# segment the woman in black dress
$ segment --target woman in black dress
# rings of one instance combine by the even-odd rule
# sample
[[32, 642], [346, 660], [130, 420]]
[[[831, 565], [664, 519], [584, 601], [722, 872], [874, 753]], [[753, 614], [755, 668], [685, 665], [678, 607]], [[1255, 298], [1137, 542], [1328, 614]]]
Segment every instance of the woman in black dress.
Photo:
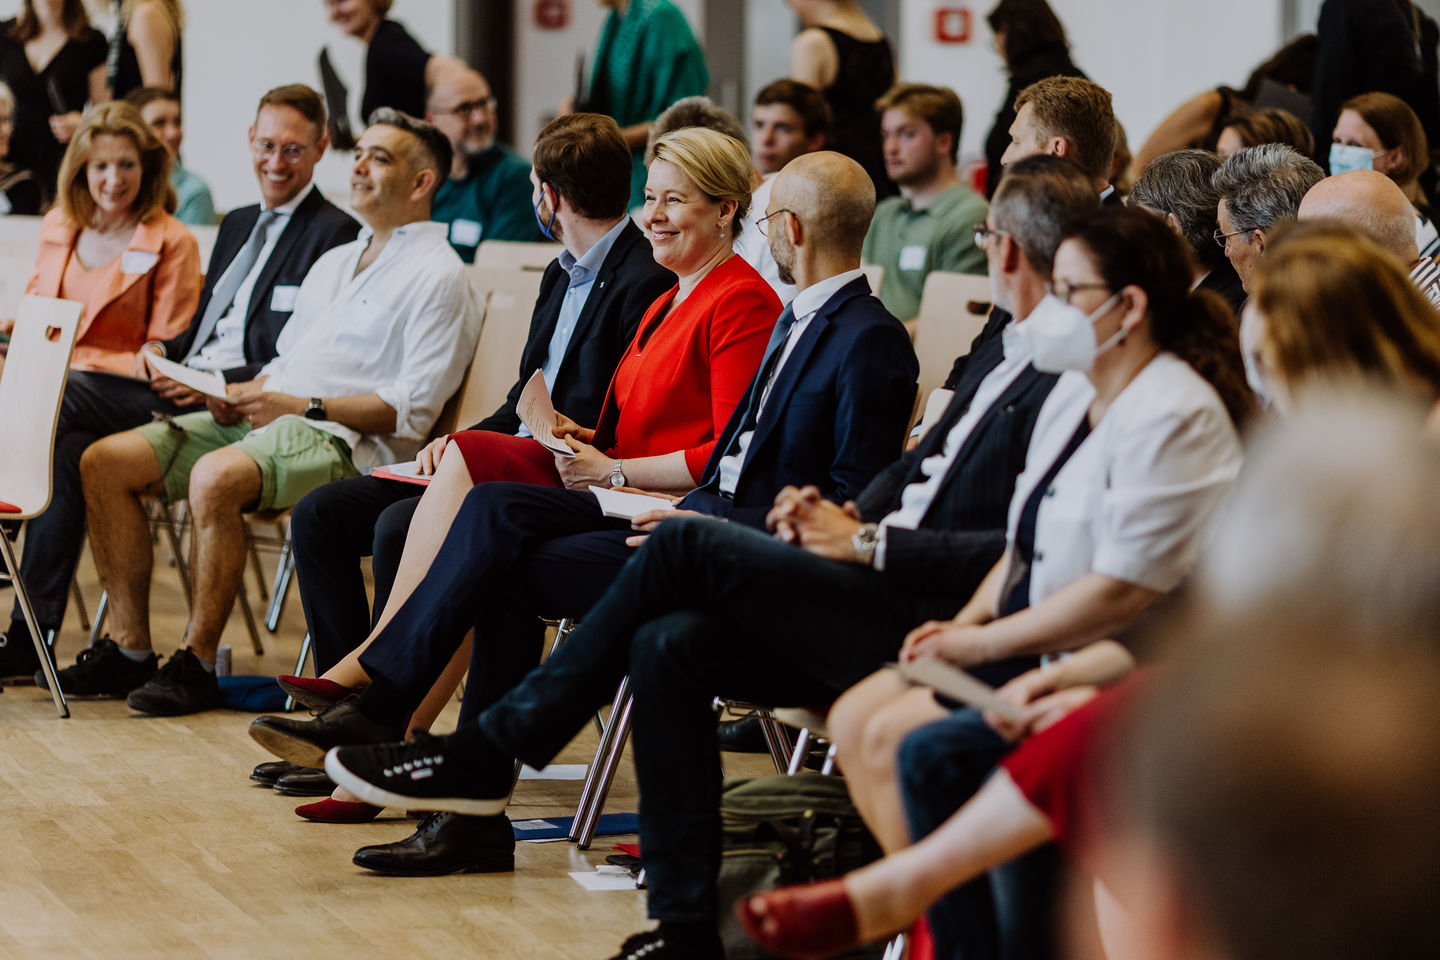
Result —
[[183, 10], [179, 0], [122, 0], [120, 7], [119, 25], [110, 45], [107, 66], [109, 87], [114, 99], [122, 99], [141, 87], [153, 87], [181, 94], [183, 60], [182, 56]]
[[394, 0], [327, 0], [330, 19], [346, 33], [366, 43], [365, 86], [361, 101], [361, 128], [375, 109], [386, 105], [423, 119], [425, 109], [426, 71], [432, 56], [397, 22], [386, 18]]
[[56, 175], [67, 144], [77, 126], [86, 103], [108, 100], [105, 84], [106, 41], [101, 33], [90, 26], [82, 0], [24, 0], [20, 17], [0, 23], [0, 78], [9, 86], [15, 101], [10, 160], [17, 168], [30, 171], [46, 200], [53, 193]]
[[787, 0], [800, 19], [803, 28], [792, 44], [791, 77], [822, 92], [830, 108], [832, 124], [826, 147], [851, 157], [864, 167], [876, 185], [877, 200], [896, 193], [896, 188], [886, 175], [882, 152], [879, 114], [874, 104], [897, 80], [892, 49], [879, 27], [865, 15], [857, 0]]
[[1064, 28], [1045, 0], [1002, 0], [987, 16], [997, 52], [1005, 63], [1009, 74], [1009, 86], [986, 141], [985, 152], [987, 164], [986, 196], [993, 196], [1001, 174], [1001, 158], [1010, 142], [1010, 128], [1017, 116], [1013, 104], [1021, 91], [1032, 83], [1054, 76], [1086, 77], [1071, 60]]

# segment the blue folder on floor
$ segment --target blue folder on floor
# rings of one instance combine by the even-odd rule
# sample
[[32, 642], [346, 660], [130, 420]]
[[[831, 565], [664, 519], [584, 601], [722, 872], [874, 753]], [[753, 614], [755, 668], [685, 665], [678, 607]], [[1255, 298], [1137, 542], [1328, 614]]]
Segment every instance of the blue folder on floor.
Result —
[[[516, 841], [564, 838], [568, 836], [574, 817], [568, 816], [511, 821]], [[596, 837], [638, 833], [638, 813], [613, 813], [600, 815], [595, 832]]]

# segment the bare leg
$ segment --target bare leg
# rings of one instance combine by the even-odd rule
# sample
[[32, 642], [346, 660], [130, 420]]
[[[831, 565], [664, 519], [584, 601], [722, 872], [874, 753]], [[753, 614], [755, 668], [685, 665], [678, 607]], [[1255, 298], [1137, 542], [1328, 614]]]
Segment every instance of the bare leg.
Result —
[[101, 583], [108, 594], [110, 634], [118, 645], [133, 650], [151, 650], [148, 606], [153, 557], [149, 523], [140, 497], [163, 493], [160, 465], [153, 448], [141, 435], [129, 430], [97, 441], [82, 454], [80, 469], [86, 503], [90, 545]]
[[854, 803], [884, 851], [893, 852], [908, 846], [910, 839], [894, 764], [900, 743], [915, 728], [945, 716], [947, 712], [936, 703], [928, 688], [914, 687], [893, 671], [882, 669], [848, 690], [832, 707], [827, 722]]
[[222, 632], [239, 592], [247, 558], [247, 534], [242, 516], [242, 509], [260, 498], [262, 479], [259, 467], [249, 455], [235, 448], [222, 448], [200, 457], [192, 471], [189, 486], [189, 501], [193, 521], [191, 574], [193, 579], [193, 605], [183, 644], [205, 660], [213, 662]]
[[359, 662], [360, 655], [415, 589], [433, 562], [466, 495], [474, 486], [463, 457], [451, 442], [447, 447], [430, 485], [426, 488], [414, 513], [394, 585], [374, 629], [367, 638], [344, 658], [323, 674], [323, 678], [348, 687], [364, 685], [369, 679]]

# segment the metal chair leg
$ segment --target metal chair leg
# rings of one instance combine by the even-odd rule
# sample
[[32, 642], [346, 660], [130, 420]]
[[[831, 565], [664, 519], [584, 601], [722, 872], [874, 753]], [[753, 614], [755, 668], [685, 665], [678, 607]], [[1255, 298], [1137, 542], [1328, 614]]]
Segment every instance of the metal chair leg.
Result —
[[588, 771], [581, 798], [569, 836], [582, 849], [588, 849], [593, 838], [596, 825], [628, 738], [629, 720], [632, 705], [628, 675], [620, 684], [612, 704], [610, 718]]
[[95, 648], [103, 634], [103, 627], [108, 615], [108, 591], [102, 591], [91, 627], [87, 646]]
[[905, 933], [895, 935], [893, 939], [888, 942], [881, 960], [902, 960], [905, 954], [907, 946]]
[[771, 757], [778, 774], [785, 774], [790, 766], [791, 748], [788, 732], [783, 724], [778, 721], [768, 709], [760, 709], [758, 712]]
[[264, 651], [249, 600], [248, 591], [242, 578], [238, 599], [244, 623], [251, 640], [254, 653], [258, 656], [263, 655]]
[[829, 776], [835, 773], [837, 753], [837, 747], [833, 742], [828, 749], [821, 770], [822, 775]]
[[19, 570], [9, 537], [0, 533], [0, 552], [3, 556], [6, 571], [19, 602], [24, 620], [29, 630], [59, 717], [63, 719], [71, 717], [68, 704], [56, 678], [56, 669], [52, 651], [38, 625], [28, 594], [19, 575]]
[[262, 603], [268, 603], [270, 599], [270, 594], [264, 573], [263, 566], [254, 542], [249, 536], [247, 527], [247, 549]]
[[83, 594], [77, 580], [72, 577], [71, 590], [72, 599], [76, 607], [77, 614], [80, 621], [81, 629], [87, 631], [91, 629], [91, 623], [87, 612]]
[[288, 594], [288, 590], [295, 570], [295, 563], [292, 544], [287, 534], [277, 561], [276, 575], [271, 591], [267, 610], [266, 627], [272, 634], [277, 632]]
[[[303, 638], [293, 672], [293, 676], [302, 676], [306, 663], [312, 652], [313, 644], [311, 634], [307, 631]], [[287, 697], [283, 709], [288, 712], [294, 709], [294, 697]]]
[[174, 513], [167, 504], [158, 501], [160, 514], [161, 525], [166, 532], [179, 577], [188, 610], [193, 609], [193, 600], [191, 579], [181, 542], [181, 533]]
[[792, 776], [796, 774], [801, 770], [809, 749], [812, 737], [811, 731], [802, 727], [798, 732], [794, 748], [791, 753], [786, 773]]

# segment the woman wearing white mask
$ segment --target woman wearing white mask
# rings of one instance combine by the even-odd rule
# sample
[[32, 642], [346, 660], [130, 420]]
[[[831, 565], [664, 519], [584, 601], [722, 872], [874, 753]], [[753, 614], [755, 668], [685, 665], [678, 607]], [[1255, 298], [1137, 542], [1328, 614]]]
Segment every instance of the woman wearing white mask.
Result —
[[[1055, 257], [1052, 292], [1015, 331], [1028, 340], [1037, 369], [1062, 373], [1038, 419], [1011, 504], [1006, 554], [952, 621], [930, 621], [910, 632], [900, 659], [939, 658], [993, 680], [1033, 664], [1037, 657], [1071, 650], [1112, 635], [1187, 576], [1196, 561], [1208, 522], [1240, 467], [1238, 427], [1252, 411], [1253, 397], [1245, 382], [1233, 317], [1214, 293], [1189, 290], [1192, 271], [1185, 245], [1161, 219], [1138, 209], [1105, 208], [1070, 225]], [[909, 836], [897, 775], [896, 754], [903, 737], [924, 724], [950, 721], [951, 702], [938, 700], [929, 688], [911, 688], [893, 671], [880, 671], [846, 693], [829, 712], [829, 725], [856, 804], [884, 847], [903, 846]], [[996, 737], [984, 746], [997, 760], [1007, 747]]]
[[1422, 257], [1433, 258], [1440, 254], [1440, 235], [1435, 224], [1435, 216], [1417, 180], [1431, 161], [1425, 132], [1416, 114], [1404, 100], [1387, 93], [1372, 92], [1354, 97], [1344, 103], [1333, 131], [1329, 159], [1330, 175], [1358, 169], [1373, 169], [1386, 175], [1402, 189], [1416, 209], [1416, 241]]

